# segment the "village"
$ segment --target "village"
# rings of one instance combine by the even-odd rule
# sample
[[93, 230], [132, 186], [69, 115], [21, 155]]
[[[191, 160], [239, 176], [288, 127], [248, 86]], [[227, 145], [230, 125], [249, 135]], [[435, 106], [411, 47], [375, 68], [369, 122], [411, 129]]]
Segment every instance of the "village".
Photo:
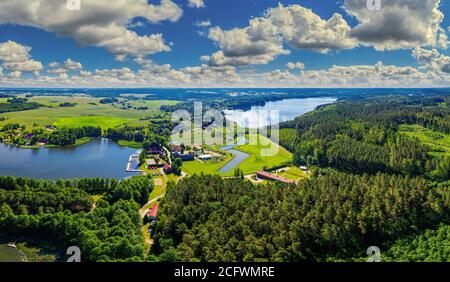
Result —
[[[149, 246], [153, 243], [153, 238], [155, 230], [155, 225], [158, 218], [159, 201], [164, 195], [167, 182], [171, 180], [178, 181], [191, 174], [183, 170], [187, 167], [192, 166], [200, 168], [196, 173], [201, 173], [202, 168], [214, 166], [216, 164], [223, 166], [228, 164], [237, 157], [234, 154], [207, 146], [202, 146], [195, 144], [184, 145], [186, 144], [173, 143], [166, 147], [162, 145], [138, 150], [135, 154], [131, 155], [127, 167], [127, 172], [133, 172], [152, 176], [157, 192], [141, 210], [141, 215], [145, 221], [144, 230]], [[271, 182], [278, 182], [291, 185], [295, 185], [302, 179], [306, 178], [310, 173], [309, 169], [305, 166], [282, 165], [271, 169], [261, 169], [253, 173], [236, 176], [236, 171], [241, 171], [238, 167], [240, 163], [236, 163], [234, 170], [235, 176], [222, 175], [223, 178], [242, 177], [250, 181], [256, 185]]]

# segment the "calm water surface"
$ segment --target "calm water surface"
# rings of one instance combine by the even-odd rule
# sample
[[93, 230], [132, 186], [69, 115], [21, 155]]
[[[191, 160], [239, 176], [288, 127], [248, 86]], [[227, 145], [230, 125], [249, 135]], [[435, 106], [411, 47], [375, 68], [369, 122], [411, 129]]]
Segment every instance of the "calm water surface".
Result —
[[22, 149], [4, 144], [0, 144], [0, 175], [49, 179], [86, 178], [92, 177], [111, 178], [119, 179], [135, 175], [126, 171], [126, 166], [130, 155], [137, 150], [126, 147], [123, 147], [112, 141], [105, 139], [99, 139], [86, 144], [74, 147], [67, 148], [35, 149]]
[[267, 103], [263, 106], [253, 106], [250, 111], [234, 110], [225, 110], [226, 118], [237, 123], [241, 127], [255, 128], [264, 127], [276, 123], [276, 121], [266, 117], [259, 113], [268, 113], [269, 117], [272, 111], [278, 111], [279, 115], [279, 122], [283, 122], [295, 119], [295, 118], [315, 109], [317, 106], [333, 103], [338, 99], [330, 97], [331, 98], [315, 98], [293, 99], [286, 99]]
[[220, 149], [226, 151], [235, 155], [235, 157], [225, 165], [217, 172], [222, 173], [227, 173], [231, 171], [236, 168], [239, 164], [246, 160], [250, 155], [246, 153], [233, 149], [236, 146], [240, 145], [244, 145], [247, 141], [245, 138], [241, 137], [238, 142], [234, 145], [229, 145], [221, 147]]

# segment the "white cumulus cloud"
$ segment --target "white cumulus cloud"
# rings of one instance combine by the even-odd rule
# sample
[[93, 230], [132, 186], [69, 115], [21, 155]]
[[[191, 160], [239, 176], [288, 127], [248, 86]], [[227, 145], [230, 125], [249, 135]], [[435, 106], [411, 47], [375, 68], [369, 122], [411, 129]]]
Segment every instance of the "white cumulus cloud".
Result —
[[439, 10], [441, 0], [403, 0], [381, 1], [381, 10], [371, 10], [367, 9], [367, 0], [346, 0], [343, 6], [347, 13], [355, 17], [359, 23], [351, 32], [351, 36], [366, 45], [373, 46], [378, 50], [392, 49], [413, 48], [417, 46], [435, 46], [446, 47], [447, 43], [447, 37], [444, 29], [441, 28], [441, 24], [445, 15]]
[[129, 22], [136, 17], [141, 17], [152, 23], [158, 23], [166, 20], [174, 22], [180, 18], [183, 12], [181, 8], [171, 0], [162, 0], [159, 5], [149, 4], [147, 0], [112, 1], [108, 0], [83, 0], [81, 10], [77, 11], [69, 10], [66, 1], [56, 0], [12, 0], [0, 2], [0, 24], [5, 23], [36, 27], [59, 35], [72, 37], [81, 45], [90, 45], [104, 47], [117, 56], [118, 59], [124, 59], [127, 55], [136, 56], [143, 56], [159, 52], [169, 51], [170, 47], [166, 45], [161, 34], [140, 35], [128, 29]]
[[201, 8], [205, 7], [205, 3], [203, 2], [206, 0], [188, 0], [188, 6], [194, 8]]

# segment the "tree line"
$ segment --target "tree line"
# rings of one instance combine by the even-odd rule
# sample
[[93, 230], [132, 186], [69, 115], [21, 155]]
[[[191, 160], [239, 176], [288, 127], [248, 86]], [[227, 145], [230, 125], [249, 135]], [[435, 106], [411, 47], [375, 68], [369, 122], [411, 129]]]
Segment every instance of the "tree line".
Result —
[[385, 247], [400, 239], [425, 229], [437, 227], [441, 222], [448, 222], [450, 202], [448, 189], [436, 190], [423, 179], [379, 173], [375, 175], [354, 175], [329, 171], [301, 183], [295, 187], [277, 184], [254, 187], [250, 182], [239, 179], [223, 179], [219, 176], [197, 175], [183, 180], [177, 185], [171, 184], [161, 205], [159, 219], [157, 223], [153, 260], [165, 261], [324, 261], [355, 258], [364, 256], [367, 248], [373, 245]]
[[[80, 247], [83, 261], [143, 261], [145, 257], [145, 246], [142, 231], [142, 221], [138, 212], [140, 205], [146, 201], [153, 188], [152, 182], [145, 176], [141, 176], [121, 181], [97, 178], [50, 181], [11, 177], [0, 177], [0, 234], [12, 236], [22, 236], [42, 239], [64, 247], [74, 245]], [[102, 196], [94, 205], [92, 195]]]
[[350, 100], [340, 101], [332, 105], [325, 106], [289, 122], [282, 123], [280, 133], [280, 143], [285, 146], [294, 153], [294, 162], [299, 165], [319, 166], [323, 168], [330, 167], [343, 171], [354, 173], [367, 173], [374, 174], [378, 172], [395, 173], [413, 176], [422, 176], [442, 181], [448, 180], [449, 157], [440, 157], [429, 154], [429, 147], [423, 144], [416, 138], [407, 137], [398, 131], [401, 124], [418, 124], [430, 129], [444, 133], [449, 132], [450, 128], [450, 109], [446, 106], [450, 98], [444, 95], [443, 97], [410, 97], [377, 98], [361, 100]]

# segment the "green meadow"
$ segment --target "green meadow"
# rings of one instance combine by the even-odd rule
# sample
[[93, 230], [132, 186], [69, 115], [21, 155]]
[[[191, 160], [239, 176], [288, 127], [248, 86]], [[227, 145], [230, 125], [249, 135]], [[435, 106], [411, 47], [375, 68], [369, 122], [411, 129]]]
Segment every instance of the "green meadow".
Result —
[[412, 138], [418, 138], [420, 142], [428, 146], [431, 150], [430, 154], [435, 156], [450, 155], [450, 135], [430, 130], [419, 125], [401, 125], [400, 130], [403, 134]]
[[294, 166], [290, 166], [286, 171], [278, 174], [279, 176], [287, 178], [292, 180], [297, 181], [301, 179], [305, 179], [308, 178], [308, 174], [307, 174], [299, 168]]
[[234, 155], [227, 153], [224, 159], [222, 160], [213, 160], [205, 161], [201, 162], [197, 160], [185, 162], [183, 163], [182, 170], [191, 175], [196, 174], [204, 173], [207, 174], [214, 174], [218, 173], [218, 171], [230, 161], [234, 158]]
[[[235, 149], [246, 153], [251, 156], [248, 158], [238, 166], [246, 174], [251, 174], [263, 169], [267, 169], [278, 166], [290, 163], [292, 160], [293, 155], [284, 148], [279, 145], [275, 143], [271, 140], [261, 135], [248, 135], [247, 138], [250, 142], [249, 144], [241, 145], [235, 147]], [[262, 156], [262, 150], [268, 150], [274, 155]], [[256, 140], [256, 142], [251, 142], [253, 140]]]
[[[22, 125], [30, 126], [35, 124], [42, 125], [54, 125], [60, 127], [100, 126], [104, 129], [124, 125], [130, 123], [139, 123], [140, 119], [145, 118], [151, 118], [157, 114], [161, 105], [177, 103], [176, 101], [157, 100], [153, 101], [143, 101], [149, 109], [148, 110], [122, 109], [112, 104], [101, 104], [99, 98], [82, 97], [72, 96], [34, 96], [28, 100], [39, 103], [45, 106], [38, 109], [26, 111], [6, 113], [0, 115], [7, 119], [0, 122], [0, 125], [11, 123], [18, 123]], [[65, 102], [76, 103], [75, 107], [60, 107], [59, 105]]]

